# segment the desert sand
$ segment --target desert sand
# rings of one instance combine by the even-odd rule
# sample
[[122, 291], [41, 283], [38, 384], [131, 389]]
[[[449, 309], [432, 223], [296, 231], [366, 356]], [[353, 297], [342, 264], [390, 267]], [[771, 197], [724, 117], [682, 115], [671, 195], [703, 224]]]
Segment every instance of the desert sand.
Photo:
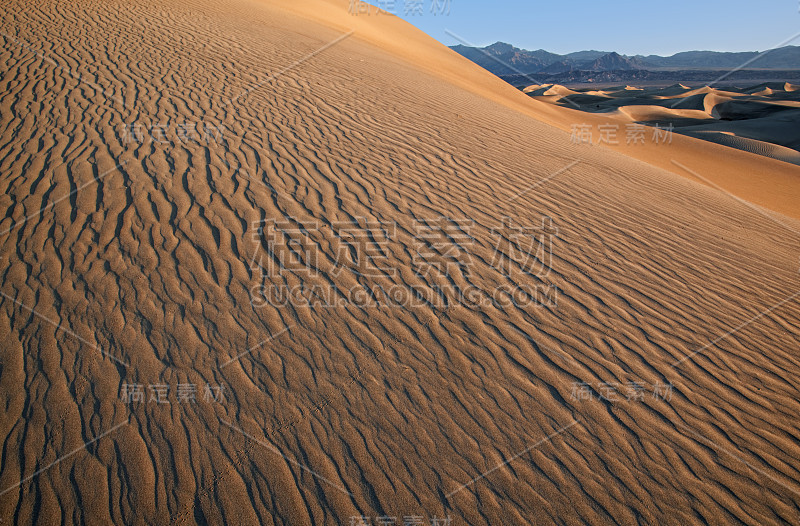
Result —
[[733, 90], [708, 87], [693, 89], [679, 84], [665, 88], [638, 89], [628, 86], [622, 89], [576, 91], [559, 85], [531, 86], [522, 91], [537, 99], [574, 108], [576, 104], [586, 112], [629, 116], [631, 122], [666, 125], [672, 125], [678, 133], [719, 143], [795, 164], [800, 164], [800, 132], [796, 124], [800, 114], [800, 98], [790, 83], [768, 83]]
[[[796, 524], [800, 515], [800, 251], [797, 165], [677, 133], [670, 144], [611, 145], [575, 144], [571, 124], [629, 123], [639, 116], [593, 114], [532, 99], [388, 13], [352, 16], [345, 0], [175, 0], [46, 2], [13, 0], [2, 5], [0, 109], [0, 385], [2, 453], [0, 469], [0, 518], [3, 524], [293, 524], [469, 524]], [[290, 302], [261, 292], [295, 290]]]
[[[681, 84], [658, 88], [621, 87], [577, 90], [558, 85], [532, 85], [522, 90], [535, 100], [561, 106], [569, 117], [562, 113], [552, 123], [564, 129], [586, 124], [596, 130], [603, 126], [618, 127], [623, 133], [617, 138], [618, 144], [609, 144], [595, 133], [592, 142], [621, 150], [630, 155], [682, 175], [688, 174], [713, 187], [723, 189], [743, 199], [796, 218], [800, 217], [799, 195], [796, 182], [800, 174], [796, 167], [761, 160], [729, 150], [733, 149], [800, 166], [800, 99], [794, 85], [787, 83], [767, 83], [743, 88], [702, 87], [693, 89]], [[680, 137], [670, 137], [669, 145], [677, 138], [676, 149], [660, 147], [650, 138], [642, 146], [630, 142], [623, 132], [632, 124], [669, 128]], [[692, 157], [702, 165], [701, 171], [706, 174], [697, 177], [694, 169], [675, 168], [676, 155], [684, 156], [688, 150], [694, 151]], [[685, 137], [707, 141], [727, 148], [699, 144]]]

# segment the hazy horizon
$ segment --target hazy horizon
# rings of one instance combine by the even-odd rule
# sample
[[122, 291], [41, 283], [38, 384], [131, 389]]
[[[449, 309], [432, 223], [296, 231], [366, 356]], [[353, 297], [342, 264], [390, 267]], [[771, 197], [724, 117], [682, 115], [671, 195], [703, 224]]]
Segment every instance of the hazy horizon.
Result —
[[[502, 6], [473, 0], [422, 0], [410, 1], [372, 0], [373, 4], [399, 16], [448, 46], [460, 44], [482, 47], [501, 41], [523, 49], [535, 50], [542, 49], [562, 55], [585, 50], [615, 51], [625, 55], [654, 55], [667, 56], [686, 51], [748, 52], [763, 51], [783, 45], [796, 45], [800, 39], [800, 14], [796, 0], [760, 4], [757, 10], [752, 9], [752, 4], [743, 0], [697, 2], [675, 0], [667, 10], [662, 6], [644, 4], [630, 0], [621, 0], [612, 4], [581, 1], [571, 3], [566, 15], [561, 4], [544, 4], [510, 0]], [[562, 21], [570, 23], [566, 28]]]
[[[510, 42], [499, 40], [483, 45], [470, 46], [468, 47], [485, 48], [494, 44], [499, 43], [509, 44], [518, 49], [522, 49], [526, 51], [539, 51], [541, 50], [563, 56], [567, 56], [574, 53], [587, 52], [609, 53], [616, 52], [622, 56], [630, 57], [639, 56], [653, 56], [670, 57], [681, 53], [696, 52], [729, 53], [763, 52], [770, 50], [755, 50], [729, 51], [709, 49], [687, 49], [673, 53], [668, 54], [648, 53], [637, 53], [633, 54], [623, 53], [614, 49], [604, 49], [592, 48], [578, 49], [563, 53], [558, 53], [547, 48], [540, 47], [532, 48], [520, 46]], [[783, 45], [777, 48], [786, 47], [800, 47], [800, 43], [795, 42]], [[449, 47], [453, 47], [462, 43], [458, 42], [455, 44], [448, 44]], [[800, 41], [800, 35], [797, 40]]]

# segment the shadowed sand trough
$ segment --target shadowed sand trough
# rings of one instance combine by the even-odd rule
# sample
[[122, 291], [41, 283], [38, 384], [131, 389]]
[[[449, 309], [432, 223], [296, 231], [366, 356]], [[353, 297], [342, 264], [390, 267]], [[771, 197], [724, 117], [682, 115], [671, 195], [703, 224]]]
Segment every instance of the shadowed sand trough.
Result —
[[[800, 384], [800, 223], [752, 185], [752, 166], [797, 192], [795, 167], [743, 151], [728, 159], [723, 147], [682, 136], [662, 163], [654, 146], [635, 159], [618, 151], [570, 143], [570, 111], [534, 101], [390, 15], [348, 16], [347, 2], [149, 1], [12, 2], [3, 5], [0, 107], [0, 288], [1, 516], [6, 524], [350, 524], [351, 517], [450, 518], [453, 524], [751, 524], [796, 523], [800, 512]], [[680, 173], [670, 159], [712, 179], [729, 174], [750, 185], [759, 207]]]

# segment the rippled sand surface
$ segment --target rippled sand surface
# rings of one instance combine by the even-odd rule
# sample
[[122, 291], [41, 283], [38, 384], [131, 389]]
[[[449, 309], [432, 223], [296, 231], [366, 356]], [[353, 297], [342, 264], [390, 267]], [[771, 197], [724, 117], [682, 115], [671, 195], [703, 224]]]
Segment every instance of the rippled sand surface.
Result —
[[[422, 519], [423, 524], [758, 524], [797, 523], [800, 515], [800, 221], [607, 148], [573, 144], [569, 132], [551, 125], [558, 109], [531, 100], [392, 16], [347, 14], [347, 2], [169, 1], [12, 1], [0, 6], [0, 294], [0, 516], [3, 524], [358, 524]], [[699, 159], [674, 148], [674, 159], [690, 168]]]

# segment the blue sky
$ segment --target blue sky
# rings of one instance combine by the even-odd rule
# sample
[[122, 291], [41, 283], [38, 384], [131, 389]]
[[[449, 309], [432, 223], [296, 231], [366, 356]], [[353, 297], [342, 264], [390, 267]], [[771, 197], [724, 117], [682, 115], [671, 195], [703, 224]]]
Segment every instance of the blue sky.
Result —
[[[527, 0], [502, 0], [497, 2], [474, 0], [369, 0], [374, 4], [403, 18], [447, 45], [459, 44], [459, 40], [447, 34], [446, 29], [472, 44], [487, 45], [500, 40], [528, 49], [544, 49], [558, 53], [590, 49], [619, 52], [625, 54], [651, 54], [670, 55], [677, 52], [697, 49], [723, 51], [763, 51], [779, 44], [800, 32], [800, 0], [666, 0], [660, 3], [649, 0]], [[416, 6], [421, 6], [422, 14], [405, 11]], [[791, 44], [800, 45], [800, 37]]]

